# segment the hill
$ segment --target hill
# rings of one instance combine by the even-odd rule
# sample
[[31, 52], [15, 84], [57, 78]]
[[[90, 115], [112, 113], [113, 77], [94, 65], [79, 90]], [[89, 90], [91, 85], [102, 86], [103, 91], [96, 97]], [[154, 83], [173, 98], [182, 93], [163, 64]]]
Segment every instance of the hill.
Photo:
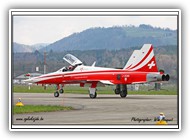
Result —
[[14, 42], [13, 45], [13, 51], [14, 53], [23, 52], [33, 52], [33, 48], [30, 47], [32, 46], [21, 44]]
[[117, 50], [130, 47], [141, 46], [146, 43], [154, 44], [154, 46], [173, 45], [177, 45], [177, 31], [175, 30], [165, 29], [153, 27], [149, 25], [148, 25], [143, 24], [138, 27], [134, 26], [123, 26], [104, 28], [91, 28], [83, 31], [79, 33], [75, 33], [67, 37], [61, 39], [39, 50], [42, 52], [45, 51], [50, 51], [52, 50], [56, 52], [60, 52], [72, 50], [100, 50], [104, 49], [111, 50]]
[[14, 53], [23, 52], [35, 52], [33, 51], [41, 49], [49, 44], [46, 43], [42, 43], [31, 45], [27, 45], [14, 42], [13, 43], [13, 51]]

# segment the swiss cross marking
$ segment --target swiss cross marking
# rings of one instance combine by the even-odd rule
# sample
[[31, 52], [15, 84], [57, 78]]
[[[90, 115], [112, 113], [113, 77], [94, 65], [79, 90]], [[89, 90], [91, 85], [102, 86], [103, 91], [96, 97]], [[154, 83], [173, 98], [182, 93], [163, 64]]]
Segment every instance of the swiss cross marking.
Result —
[[149, 69], [151, 69], [154, 65], [155, 67], [155, 64], [153, 60], [150, 64], [148, 64]]

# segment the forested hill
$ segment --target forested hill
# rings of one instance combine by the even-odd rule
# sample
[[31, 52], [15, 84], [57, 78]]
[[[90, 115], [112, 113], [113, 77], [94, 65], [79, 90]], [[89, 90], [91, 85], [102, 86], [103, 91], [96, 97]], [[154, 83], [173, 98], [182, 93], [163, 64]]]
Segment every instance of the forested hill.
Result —
[[71, 50], [100, 50], [104, 49], [109, 50], [117, 50], [130, 47], [141, 46], [144, 44], [150, 43], [156, 46], [157, 46], [177, 45], [177, 31], [175, 30], [166, 29], [154, 27], [147, 25], [141, 24], [143, 25], [137, 26], [139, 27], [133, 26], [121, 26], [105, 28], [91, 28], [78, 33], [75, 33], [69, 36], [55, 42], [39, 50], [42, 52], [46, 50], [46, 51], [50, 51], [59, 52]]
[[14, 42], [13, 43], [13, 52], [16, 53], [32, 52], [33, 52], [42, 48], [48, 45], [47, 43], [42, 43], [31, 45], [27, 45]]

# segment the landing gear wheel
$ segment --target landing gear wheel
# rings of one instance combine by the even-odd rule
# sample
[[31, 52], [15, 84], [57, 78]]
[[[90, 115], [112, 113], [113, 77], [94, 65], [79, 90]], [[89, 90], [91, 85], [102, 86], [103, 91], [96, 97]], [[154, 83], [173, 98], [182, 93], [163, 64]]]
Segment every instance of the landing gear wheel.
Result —
[[65, 90], [61, 89], [59, 90], [60, 94], [63, 94], [65, 92], [63, 91]]
[[120, 89], [115, 89], [115, 94], [120, 94]]
[[121, 98], [125, 98], [126, 97], [128, 93], [127, 89], [127, 85], [123, 84], [122, 87], [122, 89], [120, 93]]
[[115, 90], [115, 94], [120, 94], [121, 89], [121, 85], [119, 84], [117, 84]]
[[89, 94], [90, 98], [92, 98], [92, 99], [97, 97], [97, 93], [95, 91], [95, 94]]
[[54, 97], [59, 97], [59, 92], [57, 91], [55, 92], [54, 93]]
[[127, 95], [127, 90], [122, 90], [120, 94], [121, 98], [125, 98]]

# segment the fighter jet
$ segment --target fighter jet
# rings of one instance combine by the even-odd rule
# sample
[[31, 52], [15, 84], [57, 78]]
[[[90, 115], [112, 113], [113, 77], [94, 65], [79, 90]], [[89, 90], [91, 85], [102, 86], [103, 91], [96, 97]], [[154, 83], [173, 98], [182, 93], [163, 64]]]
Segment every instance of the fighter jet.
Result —
[[84, 87], [85, 85], [89, 85], [89, 94], [90, 98], [97, 98], [97, 89], [96, 91], [97, 86], [108, 85], [116, 85], [115, 94], [119, 94], [123, 99], [128, 95], [127, 86], [129, 84], [133, 84], [153, 82], [164, 81], [169, 81], [170, 77], [168, 74], [164, 74], [163, 72], [159, 72], [157, 66], [152, 44], [144, 44], [142, 48], [134, 51], [126, 64], [123, 69], [108, 68], [102, 67], [95, 67], [95, 63], [91, 66], [85, 66], [81, 61], [71, 54], [67, 54], [63, 59], [71, 65], [68, 67], [64, 67], [55, 72], [54, 72], [25, 80], [25, 82], [32, 83], [41, 84], [45, 85], [46, 84], [54, 84], [58, 86], [54, 94], [55, 97], [59, 97], [60, 93], [64, 92], [63, 88], [65, 84], [80, 84], [80, 87]]

